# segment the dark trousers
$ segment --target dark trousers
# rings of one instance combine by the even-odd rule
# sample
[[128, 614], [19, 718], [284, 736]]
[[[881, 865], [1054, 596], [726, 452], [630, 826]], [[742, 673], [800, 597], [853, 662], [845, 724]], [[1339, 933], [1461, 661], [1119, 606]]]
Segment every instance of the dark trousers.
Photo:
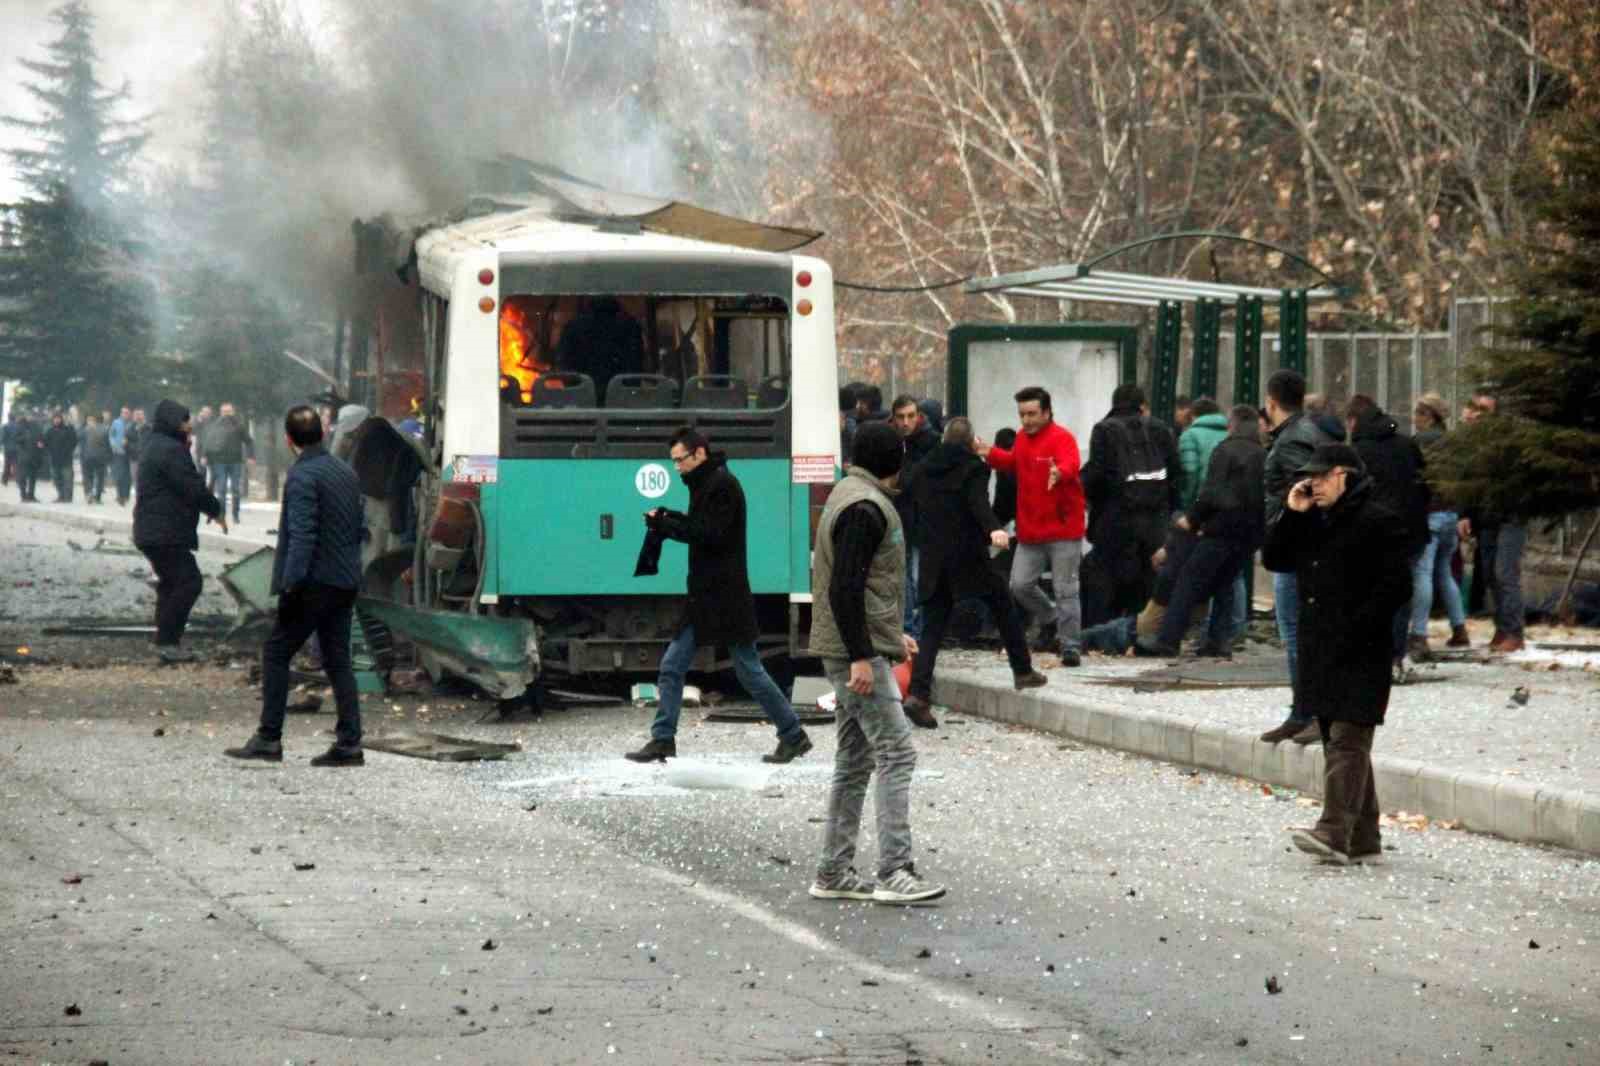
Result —
[[1154, 592], [1156, 574], [1151, 558], [1167, 539], [1168, 518], [1165, 513], [1120, 511], [1109, 524], [1115, 531], [1103, 547], [1096, 543], [1093, 555], [1105, 552], [1102, 562], [1106, 572], [1108, 617], [1139, 614]]
[[1380, 849], [1379, 806], [1370, 757], [1376, 726], [1318, 719], [1324, 742], [1325, 764], [1323, 813], [1316, 827], [1317, 833], [1345, 853], [1369, 853]]
[[263, 705], [258, 735], [268, 741], [281, 741], [293, 657], [314, 633], [321, 651], [323, 669], [332, 687], [337, 709], [335, 746], [342, 750], [360, 750], [362, 735], [359, 700], [351, 659], [351, 631], [356, 591], [313, 583], [295, 596], [281, 595], [275, 625], [262, 650]]
[[[923, 699], [931, 699], [931, 686], [939, 650], [947, 630], [955, 604], [952, 588], [948, 580], [943, 580], [924, 604], [924, 624], [908, 692]], [[979, 597], [995, 620], [1003, 640], [1012, 671], [1017, 676], [1033, 670], [1020, 617], [1011, 608], [1009, 590], [1005, 581], [988, 568], [985, 562], [982, 566], [985, 588]]]
[[183, 547], [162, 546], [140, 548], [154, 569], [158, 579], [156, 619], [157, 628], [156, 645], [161, 646], [175, 646], [180, 643], [192, 609], [201, 592], [203, 577], [191, 550]]
[[1161, 647], [1179, 648], [1194, 609], [1214, 598], [1213, 619], [1215, 623], [1208, 632], [1207, 643], [1227, 648], [1227, 632], [1231, 625], [1235, 579], [1250, 555], [1245, 544], [1214, 537], [1194, 537], [1191, 547], [1177, 574], [1158, 638]]
[[132, 470], [129, 458], [125, 455], [113, 455], [112, 466], [112, 475], [116, 489], [118, 504], [126, 504], [131, 494], [132, 484]]
[[106, 481], [107, 467], [105, 461], [95, 460], [84, 460], [83, 467], [84, 489], [86, 499], [99, 503], [104, 491]]
[[4, 453], [3, 465], [0, 469], [0, 485], [9, 484], [17, 475], [17, 454], [13, 451], [8, 451]]
[[58, 501], [71, 502], [74, 494], [75, 474], [74, 467], [71, 460], [55, 463], [53, 469], [53, 479]]
[[18, 484], [21, 500], [26, 501], [36, 500], [37, 483], [39, 478], [40, 469], [38, 464], [24, 461], [20, 466]]

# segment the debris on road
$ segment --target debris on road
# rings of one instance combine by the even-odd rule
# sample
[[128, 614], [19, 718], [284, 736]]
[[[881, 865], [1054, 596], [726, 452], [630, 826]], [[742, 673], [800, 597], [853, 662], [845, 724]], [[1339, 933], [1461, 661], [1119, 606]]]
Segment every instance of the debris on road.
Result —
[[365, 747], [382, 752], [436, 761], [458, 762], [463, 761], [498, 760], [522, 750], [520, 744], [480, 741], [428, 732], [400, 733], [364, 740]]
[[297, 862], [293, 864], [293, 869], [297, 871], [307, 871], [315, 869], [315, 863], [311, 862]]
[[1276, 975], [1270, 975], [1265, 982], [1265, 990], [1270, 995], [1277, 995], [1281, 993], [1282, 987]]
[[14, 668], [8, 664], [0, 663], [0, 685], [9, 684], [19, 684], [18, 679]]
[[61, 879], [63, 884], [74, 885], [82, 883], [84, 875], [76, 873], [65, 876]]
[[64, 1015], [70, 1017], [76, 1017], [82, 1014], [81, 1008], [75, 1003], [67, 1005], [64, 1011]]
[[493, 951], [498, 947], [497, 943], [492, 939], [486, 939], [481, 946], [481, 950], [486, 951]]
[[1518, 686], [1513, 692], [1510, 698], [1513, 703], [1520, 706], [1524, 706], [1529, 702], [1530, 696], [1530, 690], [1525, 686]]

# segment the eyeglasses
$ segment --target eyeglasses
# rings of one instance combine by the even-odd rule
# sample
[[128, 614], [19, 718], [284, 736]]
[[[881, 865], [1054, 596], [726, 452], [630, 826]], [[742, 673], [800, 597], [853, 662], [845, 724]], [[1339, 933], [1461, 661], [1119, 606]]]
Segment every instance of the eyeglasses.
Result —
[[681, 455], [670, 455], [669, 457], [675, 466], [681, 466], [693, 458], [693, 454], [687, 452]]

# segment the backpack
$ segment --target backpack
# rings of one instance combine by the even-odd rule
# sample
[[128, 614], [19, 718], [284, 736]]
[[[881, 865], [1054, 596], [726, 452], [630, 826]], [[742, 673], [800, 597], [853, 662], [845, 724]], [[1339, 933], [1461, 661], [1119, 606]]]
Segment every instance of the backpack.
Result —
[[1166, 513], [1170, 508], [1170, 488], [1167, 458], [1151, 435], [1149, 418], [1141, 416], [1136, 419], [1128, 418], [1108, 420], [1114, 431], [1111, 436], [1115, 452], [1115, 468], [1119, 482], [1116, 490], [1119, 502], [1124, 509]]

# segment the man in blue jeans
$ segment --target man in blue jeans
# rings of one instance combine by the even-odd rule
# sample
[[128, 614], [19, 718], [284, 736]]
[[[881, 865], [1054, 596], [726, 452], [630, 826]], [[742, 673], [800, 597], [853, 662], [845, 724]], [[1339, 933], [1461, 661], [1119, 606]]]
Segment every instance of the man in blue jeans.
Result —
[[762, 757], [765, 763], [787, 763], [811, 750], [812, 745], [788, 699], [766, 671], [755, 648], [759, 629], [747, 573], [746, 550], [746, 504], [741, 485], [728, 468], [724, 452], [710, 452], [707, 437], [687, 425], [673, 434], [669, 454], [691, 495], [687, 514], [659, 507], [645, 514], [647, 529], [662, 537], [688, 544], [687, 616], [663, 656], [658, 673], [658, 711], [651, 728], [651, 738], [642, 748], [624, 754], [634, 762], [664, 761], [677, 756], [675, 738], [685, 680], [699, 645], [728, 645], [739, 682], [758, 703], [778, 730], [777, 750]]

